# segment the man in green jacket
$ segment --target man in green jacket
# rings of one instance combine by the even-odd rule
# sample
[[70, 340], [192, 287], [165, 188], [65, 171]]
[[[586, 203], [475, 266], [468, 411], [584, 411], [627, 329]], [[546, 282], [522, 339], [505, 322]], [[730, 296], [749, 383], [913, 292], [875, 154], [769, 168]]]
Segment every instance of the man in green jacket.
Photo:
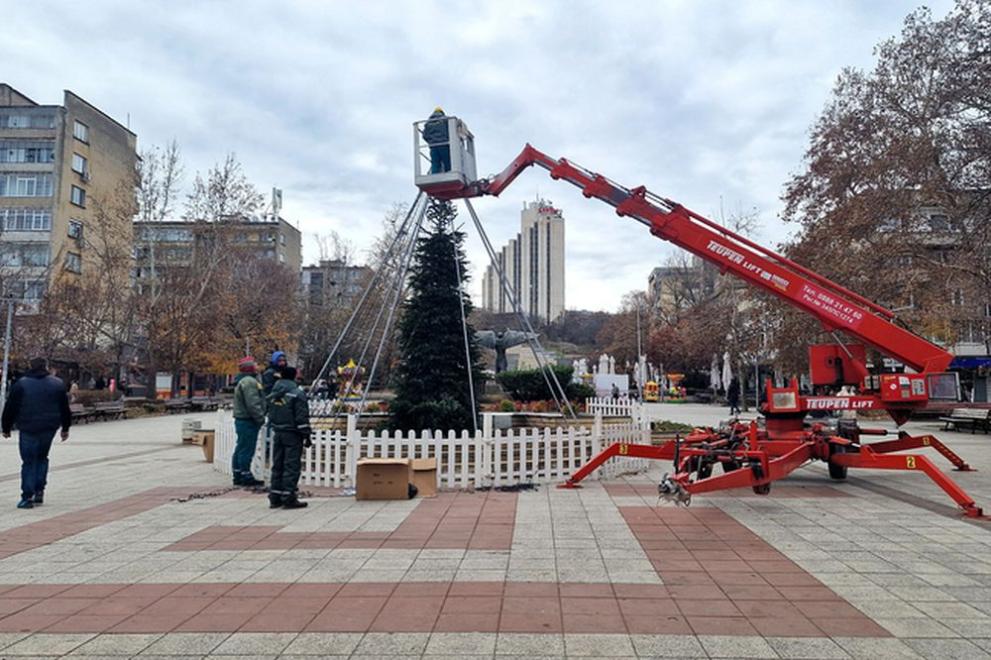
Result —
[[300, 475], [303, 448], [313, 446], [310, 440], [309, 409], [306, 395], [296, 382], [296, 369], [287, 366], [281, 368], [280, 375], [267, 398], [269, 422], [274, 433], [274, 440], [269, 497], [271, 508], [297, 509], [306, 507], [308, 503], [299, 501], [297, 491]]
[[255, 478], [251, 470], [252, 461], [256, 451], [256, 445], [260, 429], [265, 420], [266, 409], [262, 386], [256, 378], [257, 367], [253, 358], [249, 356], [239, 360], [239, 371], [234, 392], [234, 407], [233, 412], [237, 439], [232, 461], [233, 482], [234, 486], [263, 486], [264, 482]]

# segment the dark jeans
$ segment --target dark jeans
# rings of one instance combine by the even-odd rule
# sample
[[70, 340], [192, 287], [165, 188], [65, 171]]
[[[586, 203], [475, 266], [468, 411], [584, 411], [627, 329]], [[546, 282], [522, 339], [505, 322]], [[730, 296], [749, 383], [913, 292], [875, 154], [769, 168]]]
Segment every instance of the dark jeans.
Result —
[[254, 478], [250, 468], [256, 451], [257, 440], [261, 426], [250, 419], [235, 419], [236, 444], [232, 459], [232, 469], [234, 482]]
[[730, 415], [739, 414], [742, 412], [738, 402], [733, 402], [729, 402], [730, 408]]
[[45, 490], [49, 465], [49, 454], [54, 437], [58, 430], [57, 428], [49, 431], [29, 432], [21, 431], [19, 435], [19, 448], [22, 461], [21, 476], [21, 482], [22, 498], [29, 499]]
[[430, 146], [431, 169], [431, 174], [447, 172], [451, 170], [451, 157], [449, 145]]
[[303, 437], [296, 432], [275, 430], [274, 435], [274, 440], [269, 497], [273, 501], [289, 502], [297, 498], [298, 483], [300, 478], [303, 446]]

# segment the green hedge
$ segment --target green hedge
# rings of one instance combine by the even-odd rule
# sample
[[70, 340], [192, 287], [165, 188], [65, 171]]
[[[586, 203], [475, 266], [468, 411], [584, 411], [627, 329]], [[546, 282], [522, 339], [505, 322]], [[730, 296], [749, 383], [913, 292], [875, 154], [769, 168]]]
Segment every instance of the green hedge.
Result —
[[[532, 370], [521, 370], [505, 371], [497, 375], [496, 379], [505, 391], [516, 401], [537, 401], [550, 400], [554, 398], [549, 389], [543, 373], [538, 369]], [[594, 396], [594, 390], [589, 386], [572, 382], [573, 369], [569, 366], [556, 365], [552, 367], [559, 383], [564, 387], [569, 399], [582, 401], [590, 396]]]

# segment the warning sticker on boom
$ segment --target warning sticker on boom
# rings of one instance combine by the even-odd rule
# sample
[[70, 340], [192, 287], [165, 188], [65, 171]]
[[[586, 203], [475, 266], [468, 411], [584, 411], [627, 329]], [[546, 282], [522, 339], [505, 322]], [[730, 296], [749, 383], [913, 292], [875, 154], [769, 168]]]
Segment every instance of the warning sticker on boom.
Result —
[[830, 293], [803, 282], [799, 300], [840, 324], [852, 328], [857, 328], [863, 320], [865, 314], [860, 310]]

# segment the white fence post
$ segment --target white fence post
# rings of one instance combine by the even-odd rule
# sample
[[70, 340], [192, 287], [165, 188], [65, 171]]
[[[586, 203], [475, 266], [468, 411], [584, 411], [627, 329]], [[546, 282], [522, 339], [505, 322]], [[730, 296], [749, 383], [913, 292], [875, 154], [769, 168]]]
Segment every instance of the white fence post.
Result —
[[347, 417], [346, 433], [344, 438], [345, 448], [345, 459], [346, 465], [343, 477], [343, 482], [349, 487], [356, 487], [355, 481], [358, 456], [360, 449], [360, 438], [357, 427], [357, 417], [350, 413]]

